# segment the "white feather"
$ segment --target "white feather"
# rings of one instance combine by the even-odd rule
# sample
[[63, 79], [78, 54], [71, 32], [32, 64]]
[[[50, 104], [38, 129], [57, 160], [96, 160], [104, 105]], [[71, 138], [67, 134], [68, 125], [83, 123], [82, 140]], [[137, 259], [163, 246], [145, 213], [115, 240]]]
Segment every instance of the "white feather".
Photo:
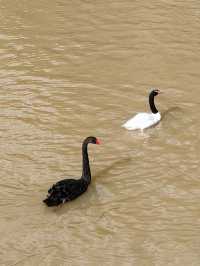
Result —
[[159, 112], [155, 114], [153, 113], [139, 113], [122, 125], [122, 127], [123, 127], [129, 130], [144, 129], [152, 126], [156, 124], [161, 120], [161, 116]]

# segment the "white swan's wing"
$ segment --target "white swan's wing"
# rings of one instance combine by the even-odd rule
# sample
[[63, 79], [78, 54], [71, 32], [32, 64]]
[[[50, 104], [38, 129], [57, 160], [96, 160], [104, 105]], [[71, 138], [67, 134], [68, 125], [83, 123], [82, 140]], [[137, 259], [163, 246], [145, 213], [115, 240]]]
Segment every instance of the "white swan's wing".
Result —
[[146, 113], [139, 113], [137, 114], [132, 118], [127, 121], [127, 122], [122, 125], [124, 127], [129, 130], [133, 130], [143, 128], [143, 126], [144, 122], [148, 120], [148, 115], [150, 114]]
[[129, 130], [144, 129], [150, 127], [155, 124], [158, 123], [161, 118], [160, 114], [159, 113], [155, 114], [151, 113], [138, 113], [137, 115], [130, 119], [124, 124], [122, 126]]

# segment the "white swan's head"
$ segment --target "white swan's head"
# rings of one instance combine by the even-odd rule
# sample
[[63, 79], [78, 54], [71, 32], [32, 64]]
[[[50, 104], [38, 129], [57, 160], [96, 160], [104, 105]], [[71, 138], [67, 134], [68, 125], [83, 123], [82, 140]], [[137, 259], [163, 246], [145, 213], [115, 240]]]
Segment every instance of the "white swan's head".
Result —
[[162, 92], [158, 89], [152, 89], [150, 93], [151, 94], [154, 96], [156, 96]]

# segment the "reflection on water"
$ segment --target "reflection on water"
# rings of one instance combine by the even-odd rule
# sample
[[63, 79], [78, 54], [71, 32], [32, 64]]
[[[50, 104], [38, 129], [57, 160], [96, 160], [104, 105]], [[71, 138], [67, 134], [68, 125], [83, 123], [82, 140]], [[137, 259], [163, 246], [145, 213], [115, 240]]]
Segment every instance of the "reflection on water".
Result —
[[[142, 4], [138, 1], [120, 1], [105, 2], [79, 1], [75, 4], [64, 1], [46, 2], [36, 1], [32, 2], [24, 0], [20, 2], [1, 1], [0, 31], [0, 80], [1, 84], [0, 97], [0, 156], [1, 160], [0, 183], [0, 231], [1, 235], [0, 252], [1, 265], [144, 265], [191, 265], [200, 266], [199, 246], [200, 219], [199, 214], [200, 190], [199, 183], [199, 97], [199, 56], [199, 14], [200, 6], [198, 1], [182, 2], [163, 1], [159, 3], [152, 1]], [[98, 150], [91, 146], [89, 150], [92, 176], [92, 182], [87, 192], [76, 200], [59, 208], [46, 208], [42, 202], [50, 185], [65, 177], [80, 176], [81, 170], [81, 144], [83, 139], [90, 134], [100, 138], [102, 142]], [[149, 110], [148, 103], [148, 95], [150, 87], [158, 87], [164, 92], [156, 103], [162, 115], [162, 120], [157, 126], [144, 131], [129, 132], [121, 127], [122, 123], [137, 112]]]
[[164, 120], [168, 118], [166, 117], [172, 115], [173, 117], [173, 114], [177, 112], [181, 112], [181, 108], [177, 106], [176, 107], [172, 107], [162, 113], [162, 119], [164, 119]]

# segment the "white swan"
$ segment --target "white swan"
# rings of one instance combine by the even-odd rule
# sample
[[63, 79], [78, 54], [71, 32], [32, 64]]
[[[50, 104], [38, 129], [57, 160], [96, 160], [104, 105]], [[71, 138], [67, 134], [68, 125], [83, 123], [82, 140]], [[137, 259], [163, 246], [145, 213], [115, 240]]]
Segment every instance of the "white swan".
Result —
[[151, 113], [140, 113], [136, 114], [133, 118], [130, 119], [125, 123], [121, 126], [129, 130], [134, 130], [139, 129], [143, 130], [144, 129], [152, 126], [156, 124], [161, 120], [161, 116], [157, 109], [156, 108], [154, 102], [154, 97], [161, 93], [161, 91], [157, 89], [155, 89], [151, 91], [149, 95], [149, 103], [151, 111]]

